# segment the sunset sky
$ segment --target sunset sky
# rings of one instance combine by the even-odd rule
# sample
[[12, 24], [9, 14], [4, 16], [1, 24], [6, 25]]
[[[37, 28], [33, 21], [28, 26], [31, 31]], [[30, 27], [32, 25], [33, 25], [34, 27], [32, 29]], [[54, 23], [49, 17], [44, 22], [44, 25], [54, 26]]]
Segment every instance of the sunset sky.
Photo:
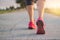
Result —
[[46, 0], [45, 4], [46, 2], [45, 7], [52, 8], [60, 8], [60, 0]]

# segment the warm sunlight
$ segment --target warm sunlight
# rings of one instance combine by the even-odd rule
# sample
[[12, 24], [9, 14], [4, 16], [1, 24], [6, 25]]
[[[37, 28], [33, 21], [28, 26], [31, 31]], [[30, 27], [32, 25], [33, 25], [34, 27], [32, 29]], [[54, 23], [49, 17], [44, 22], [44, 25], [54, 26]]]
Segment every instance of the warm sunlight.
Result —
[[45, 7], [48, 8], [60, 8], [60, 0], [46, 0], [46, 2], [44, 3], [46, 3]]
[[45, 5], [45, 9], [46, 7], [45, 12], [48, 13], [53, 14], [59, 16], [60, 16], [60, 0], [46, 0]]
[[[60, 0], [46, 0], [45, 5], [45, 11], [46, 13], [50, 13], [55, 15], [60, 16]], [[37, 8], [36, 3], [35, 5], [36, 10]]]

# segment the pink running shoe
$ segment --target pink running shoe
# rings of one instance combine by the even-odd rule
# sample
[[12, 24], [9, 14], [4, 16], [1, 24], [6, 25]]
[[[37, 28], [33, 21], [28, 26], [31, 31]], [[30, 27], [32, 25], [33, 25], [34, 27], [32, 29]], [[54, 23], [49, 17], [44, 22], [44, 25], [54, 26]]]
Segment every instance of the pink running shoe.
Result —
[[44, 26], [45, 26], [43, 21], [41, 17], [40, 19], [38, 19], [36, 23], [37, 25], [37, 34], [45, 34]]
[[28, 27], [28, 29], [36, 29], [36, 25], [32, 22], [29, 22]]

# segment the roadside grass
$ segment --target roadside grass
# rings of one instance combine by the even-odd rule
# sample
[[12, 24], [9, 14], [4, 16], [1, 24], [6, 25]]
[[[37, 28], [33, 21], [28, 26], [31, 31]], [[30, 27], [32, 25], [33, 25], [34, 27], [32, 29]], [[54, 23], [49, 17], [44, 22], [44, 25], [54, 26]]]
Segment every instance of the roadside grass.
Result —
[[60, 8], [45, 8], [45, 13], [52, 14], [58, 16], [60, 16]]
[[0, 14], [4, 14], [15, 11], [16, 10], [0, 10]]
[[4, 14], [17, 11], [25, 8], [21, 8], [19, 7], [15, 9], [12, 8], [10, 9], [7, 8], [6, 10], [0, 10], [0, 14]]
[[[52, 14], [58, 16], [60, 16], [60, 8], [55, 8], [57, 9], [51, 8], [45, 8], [45, 13]], [[22, 9], [20, 8], [21, 9], [17, 9], [9, 10], [0, 10], [0, 14], [6, 14], [7, 13], [17, 11]]]

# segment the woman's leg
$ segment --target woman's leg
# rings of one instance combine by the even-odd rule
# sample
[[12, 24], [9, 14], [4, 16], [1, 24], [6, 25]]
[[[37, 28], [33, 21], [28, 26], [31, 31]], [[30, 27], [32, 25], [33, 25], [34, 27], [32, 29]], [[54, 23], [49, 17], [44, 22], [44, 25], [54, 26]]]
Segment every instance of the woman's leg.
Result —
[[33, 5], [28, 5], [26, 6], [28, 13], [30, 20], [30, 21], [34, 22], [34, 3], [31, 4]]
[[29, 27], [29, 29], [35, 29], [36, 27], [34, 23], [34, 0], [26, 0], [25, 4], [26, 2], [26, 7], [28, 12], [29, 18], [30, 20], [28, 25]]
[[38, 0], [37, 2], [38, 14], [38, 18], [37, 23], [36, 23], [38, 28], [37, 29], [37, 34], [45, 34], [44, 25], [44, 21], [43, 23], [44, 19], [43, 21], [44, 11], [44, 6], [45, 0]]
[[38, 0], [37, 3], [38, 12], [38, 16], [41, 18], [43, 18], [44, 14], [44, 6], [45, 0]]

